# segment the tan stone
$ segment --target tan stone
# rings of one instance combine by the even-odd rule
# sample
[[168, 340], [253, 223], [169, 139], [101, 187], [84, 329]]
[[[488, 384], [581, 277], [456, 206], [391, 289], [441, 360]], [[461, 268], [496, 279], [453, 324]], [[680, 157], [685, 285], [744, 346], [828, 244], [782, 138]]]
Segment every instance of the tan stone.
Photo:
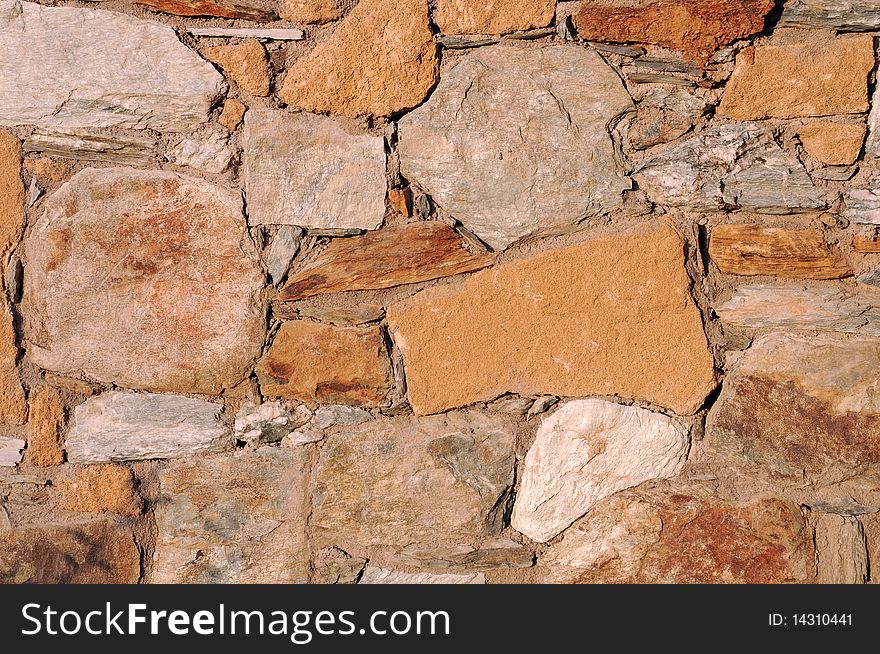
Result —
[[854, 163], [858, 158], [863, 146], [867, 130], [866, 125], [862, 123], [850, 124], [827, 122], [811, 123], [802, 127], [798, 134], [806, 152], [823, 163], [831, 165], [846, 165]]
[[437, 80], [439, 68], [437, 49], [429, 25], [427, 0], [361, 0], [348, 16], [343, 20], [329, 39], [317, 45], [313, 51], [296, 62], [287, 74], [278, 96], [289, 105], [315, 112], [327, 112], [351, 116], [368, 114], [387, 116], [415, 107], [423, 100]]
[[433, 19], [442, 32], [448, 34], [502, 34], [514, 31], [545, 27], [550, 24], [555, 14], [556, 0], [438, 0]]
[[282, 324], [271, 346], [259, 363], [256, 370], [263, 396], [313, 402], [377, 406], [383, 402], [392, 385], [390, 366], [386, 348], [379, 327], [338, 327], [306, 321], [289, 321]]
[[31, 391], [28, 423], [29, 431], [27, 442], [26, 459], [31, 464], [40, 467], [58, 466], [64, 462], [64, 454], [62, 446], [62, 430], [64, 425], [65, 409], [60, 393], [47, 386], [41, 386]]
[[210, 47], [205, 50], [205, 56], [220, 67], [238, 86], [239, 90], [245, 93], [257, 96], [268, 96], [270, 89], [270, 78], [266, 52], [262, 44], [257, 39], [246, 39], [240, 43], [228, 45]]
[[336, 20], [341, 17], [344, 12], [343, 5], [350, 4], [348, 0], [283, 0], [280, 12], [281, 17], [294, 23], [307, 24], [322, 24]]
[[218, 119], [219, 123], [231, 131], [235, 130], [241, 122], [247, 110], [247, 106], [238, 99], [228, 99], [224, 102], [224, 106]]
[[880, 253], [880, 239], [872, 238], [856, 235], [852, 238], [852, 247], [854, 251], [861, 253]]
[[80, 395], [88, 397], [100, 391], [100, 387], [87, 381], [50, 372], [45, 372], [44, 377], [47, 384], [56, 388]]
[[67, 179], [73, 172], [73, 165], [69, 162], [45, 156], [41, 157], [26, 159], [24, 163], [25, 167], [33, 176], [51, 181], [61, 181]]
[[720, 116], [737, 120], [757, 120], [769, 118], [794, 118], [859, 113], [869, 110], [868, 78], [875, 65], [873, 36], [841, 36], [822, 43], [812, 39], [808, 42], [785, 45], [764, 45], [747, 48], [738, 55], [735, 69], [728, 83], [718, 111]]
[[715, 385], [714, 367], [698, 311], [690, 297], [690, 282], [684, 267], [682, 239], [670, 225], [655, 226], [623, 234], [608, 236], [475, 273], [462, 284], [431, 288], [387, 309], [392, 335], [404, 354], [410, 403], [417, 414], [433, 413], [514, 392], [524, 395], [551, 394], [565, 396], [613, 395], [653, 402], [685, 415], [696, 412]]
[[13, 322], [13, 317], [5, 300], [0, 299], [0, 423], [15, 424], [24, 424], [27, 417], [27, 404], [16, 362], [19, 352], [16, 340], [16, 333]]
[[70, 511], [89, 513], [114, 513], [134, 517], [139, 516], [143, 508], [143, 501], [135, 489], [135, 478], [130, 468], [124, 466], [108, 464], [86, 466], [69, 475], [56, 480], [56, 503], [59, 508]]
[[817, 582], [823, 584], [865, 584], [868, 578], [868, 553], [865, 533], [858, 519], [851, 516], [843, 516], [832, 514], [820, 514], [816, 519], [815, 535], [818, 563]]

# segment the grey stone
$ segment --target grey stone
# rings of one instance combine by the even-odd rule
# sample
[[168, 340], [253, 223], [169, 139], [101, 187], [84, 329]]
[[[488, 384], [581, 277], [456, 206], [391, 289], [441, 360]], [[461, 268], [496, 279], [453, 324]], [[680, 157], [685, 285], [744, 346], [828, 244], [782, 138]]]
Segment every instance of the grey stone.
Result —
[[82, 130], [50, 131], [38, 128], [34, 133], [24, 139], [22, 148], [24, 152], [39, 152], [49, 156], [91, 161], [105, 161], [133, 165], [146, 165], [152, 163], [157, 156], [157, 142], [151, 138], [129, 134], [103, 134]]
[[232, 445], [229, 431], [219, 419], [224, 405], [175, 395], [144, 394], [110, 391], [89, 399], [75, 408], [71, 427], [65, 443], [69, 463], [94, 463], [167, 458], [222, 451]]
[[860, 504], [850, 497], [846, 497], [827, 501], [818, 501], [808, 502], [807, 505], [814, 511], [825, 513], [833, 513], [842, 516], [855, 516], [871, 514], [880, 511], [877, 507], [867, 506]]
[[552, 396], [543, 396], [536, 399], [528, 411], [528, 416], [530, 418], [543, 413], [547, 411], [559, 402], [559, 398]]
[[208, 63], [179, 41], [172, 27], [138, 17], [98, 9], [71, 7], [49, 7], [17, 0], [1, 0], [0, 5], [0, 125], [32, 125], [54, 128], [107, 127], [113, 126], [164, 131], [185, 131], [207, 121], [211, 107], [224, 88], [223, 77]]
[[399, 149], [402, 176], [424, 189], [439, 206], [497, 251], [530, 234], [565, 232], [582, 219], [604, 213], [620, 205], [623, 191], [631, 187], [616, 159], [608, 125], [634, 106], [617, 73], [595, 52], [571, 45], [526, 49], [501, 44], [471, 52], [445, 74], [429, 100], [399, 121]]
[[406, 548], [400, 551], [395, 558], [404, 565], [426, 569], [439, 570], [452, 569], [485, 570], [504, 568], [528, 568], [534, 564], [534, 555], [530, 550], [507, 538], [498, 537], [485, 539], [478, 548], [463, 544], [441, 547], [426, 548], [418, 545]]
[[178, 166], [185, 166], [215, 174], [221, 173], [228, 169], [235, 154], [229, 142], [228, 137], [216, 132], [203, 136], [183, 139], [170, 153], [170, 160]]
[[880, 5], [874, 0], [788, 0], [777, 26], [788, 27], [824, 28], [844, 32], [877, 31], [880, 27]]
[[857, 277], [857, 281], [863, 284], [880, 287], [880, 268], [870, 270], [862, 274]]
[[22, 451], [25, 446], [25, 441], [17, 438], [4, 437], [0, 437], [0, 467], [13, 467], [22, 461]]
[[255, 446], [261, 444], [278, 442], [297, 428], [302, 426], [312, 419], [313, 414], [307, 407], [301, 406], [292, 412], [288, 411], [282, 403], [277, 401], [263, 403], [257, 406], [250, 402], [246, 402], [240, 407], [234, 422], [234, 431], [236, 440]]
[[291, 262], [298, 252], [302, 241], [304, 232], [301, 228], [286, 225], [279, 228], [273, 237], [266, 258], [267, 267], [270, 278], [272, 284], [278, 284], [285, 278]]
[[367, 566], [360, 579], [359, 584], [441, 584], [445, 585], [452, 584], [486, 584], [484, 573], [441, 574], [422, 572], [412, 573], [388, 570], [373, 566]]
[[320, 406], [316, 411], [312, 425], [314, 428], [322, 430], [336, 425], [350, 426], [359, 425], [372, 419], [372, 415], [367, 411], [361, 408], [343, 405]]
[[854, 223], [863, 224], [880, 225], [880, 189], [851, 189], [846, 196], [846, 209], [843, 214], [846, 219]]

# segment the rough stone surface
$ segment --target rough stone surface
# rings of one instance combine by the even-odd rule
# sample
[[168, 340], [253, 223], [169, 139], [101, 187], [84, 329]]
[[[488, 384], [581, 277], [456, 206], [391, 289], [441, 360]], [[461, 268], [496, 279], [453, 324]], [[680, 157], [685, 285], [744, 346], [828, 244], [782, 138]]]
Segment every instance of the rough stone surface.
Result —
[[282, 18], [299, 24], [322, 24], [336, 20], [342, 16], [344, 12], [343, 7], [350, 3], [345, 0], [283, 0], [280, 12]]
[[358, 425], [372, 419], [372, 415], [363, 409], [342, 405], [331, 405], [327, 406], [319, 407], [315, 413], [315, 417], [312, 426], [317, 429], [325, 429], [334, 426], [342, 425], [347, 426]]
[[715, 384], [714, 368], [699, 314], [690, 297], [690, 282], [683, 266], [683, 242], [673, 228], [665, 225], [648, 230], [605, 237], [475, 273], [464, 284], [428, 289], [387, 309], [393, 338], [404, 354], [410, 403], [417, 414], [433, 413], [514, 392], [524, 395], [550, 394], [561, 396], [616, 395], [653, 402], [682, 414], [695, 413]]
[[364, 571], [358, 583], [363, 584], [436, 584], [446, 585], [453, 584], [486, 584], [486, 579], [484, 573], [466, 573], [460, 574], [448, 573], [442, 574], [421, 572], [417, 573], [411, 573], [389, 570], [373, 566], [367, 566]]
[[213, 17], [259, 21], [271, 20], [274, 16], [274, 11], [259, 7], [259, 3], [247, 1], [219, 0], [135, 0], [135, 3], [156, 11], [182, 16], [207, 17]]
[[87, 169], [80, 172], [45, 201], [24, 245], [27, 258], [24, 301], [25, 335], [31, 361], [46, 369], [67, 374], [81, 371], [99, 381], [146, 390], [215, 393], [240, 381], [262, 346], [265, 324], [258, 291], [264, 279], [254, 259], [246, 254], [252, 248], [245, 227], [240, 194], [198, 179], [163, 171], [139, 171], [131, 169]]
[[662, 486], [625, 491], [605, 500], [567, 531], [561, 543], [554, 545], [538, 562], [538, 578], [545, 583], [801, 583], [811, 581], [815, 563], [811, 531], [807, 528], [799, 507], [781, 499], [763, 498], [747, 503], [734, 503], [715, 498], [695, 484], [690, 486]]
[[599, 501], [621, 490], [633, 487], [651, 479], [666, 479], [677, 475], [683, 466], [690, 444], [688, 428], [676, 419], [636, 407], [624, 406], [600, 400], [577, 400], [568, 403], [544, 420], [525, 459], [521, 481], [512, 515], [511, 526], [532, 539], [541, 542], [550, 540], [583, 515]]
[[846, 165], [854, 163], [858, 158], [865, 140], [866, 128], [865, 124], [836, 123], [823, 121], [808, 124], [801, 128], [798, 135], [807, 153], [823, 163], [831, 165]]
[[385, 156], [383, 139], [350, 131], [334, 119], [304, 113], [292, 114], [275, 110], [251, 110], [246, 114], [244, 128], [244, 172], [248, 201], [249, 221], [251, 225], [278, 224], [317, 228], [348, 228], [375, 229], [382, 224], [385, 211]]
[[815, 528], [817, 549], [819, 554], [817, 582], [823, 584], [865, 584], [868, 578], [868, 556], [864, 531], [856, 518], [829, 514], [824, 514], [818, 517]]
[[185, 131], [206, 121], [212, 104], [222, 90], [223, 78], [206, 62], [180, 42], [171, 27], [133, 16], [91, 8], [49, 7], [17, 0], [2, 0], [0, 9], [0, 124], [62, 128], [115, 126], [166, 131]]
[[34, 176], [48, 180], [55, 181], [60, 181], [65, 180], [73, 174], [73, 167], [70, 162], [45, 156], [34, 158], [29, 158], [24, 161], [25, 169]]
[[314, 112], [327, 112], [355, 117], [366, 114], [388, 116], [418, 106], [437, 81], [439, 66], [437, 50], [429, 24], [427, 0], [360, 0], [327, 40], [320, 43], [309, 53], [296, 61], [285, 78], [279, 97], [289, 105]]
[[135, 478], [130, 468], [117, 465], [91, 465], [83, 468], [70, 475], [59, 478], [56, 483], [56, 503], [59, 508], [70, 511], [89, 513], [115, 513], [132, 517], [139, 516], [143, 508], [143, 501], [135, 489]]
[[107, 161], [122, 165], [146, 166], [152, 163], [158, 153], [157, 143], [155, 139], [131, 134], [108, 134], [98, 133], [92, 130], [54, 130], [38, 129], [25, 139], [23, 146], [24, 152], [39, 152], [53, 156], [86, 161]]
[[319, 321], [343, 326], [367, 324], [380, 321], [385, 315], [383, 307], [375, 304], [359, 304], [353, 307], [304, 307], [297, 309], [297, 317], [312, 318]]
[[442, 221], [416, 222], [400, 227], [389, 227], [363, 236], [346, 239], [336, 239], [313, 261], [290, 278], [280, 294], [281, 300], [295, 300], [316, 295], [354, 290], [389, 288], [473, 271], [490, 265], [494, 259], [488, 254], [471, 254], [464, 246], [464, 242], [458, 234]]
[[643, 150], [675, 140], [690, 131], [694, 123], [693, 118], [689, 115], [653, 107], [641, 107], [629, 128], [628, 137], [632, 147], [638, 150]]
[[579, 220], [608, 211], [620, 205], [623, 190], [631, 188], [616, 160], [608, 124], [634, 106], [618, 75], [596, 52], [572, 46], [556, 46], [526, 50], [512, 46], [501, 45], [475, 50], [445, 74], [428, 101], [399, 122], [399, 150], [402, 176], [422, 187], [433, 200], [494, 249], [502, 249], [528, 234], [570, 230]]
[[21, 439], [3, 436], [0, 436], [0, 467], [15, 467], [22, 459], [22, 451], [25, 446], [25, 441]]
[[391, 388], [392, 381], [390, 364], [382, 335], [378, 327], [339, 327], [299, 320], [283, 323], [269, 349], [259, 363], [256, 370], [263, 396], [308, 402], [335, 403], [374, 406], [382, 404]]
[[880, 26], [880, 8], [874, 0], [788, 0], [777, 25], [787, 27], [828, 28], [843, 32], [876, 31]]
[[227, 99], [224, 104], [220, 115], [217, 122], [231, 131], [235, 131], [242, 121], [247, 110], [247, 106], [239, 100], [235, 99]]
[[514, 31], [545, 27], [551, 23], [555, 14], [556, 0], [490, 0], [486, 1], [472, 0], [439, 0], [433, 15], [434, 21], [444, 34], [502, 34]]
[[29, 410], [28, 423], [29, 431], [27, 439], [27, 461], [33, 465], [40, 467], [47, 467], [59, 465], [64, 462], [64, 453], [62, 447], [62, 430], [64, 425], [65, 409], [62, 398], [58, 392], [49, 386], [41, 386], [32, 390], [29, 400]]
[[263, 447], [255, 451], [176, 462], [160, 473], [160, 494], [156, 512], [158, 534], [152, 578], [152, 583], [304, 583], [308, 581], [309, 559], [306, 525], [309, 513], [308, 498], [308, 453], [304, 450]]
[[747, 48], [738, 55], [736, 67], [727, 85], [718, 111], [721, 116], [738, 120], [759, 120], [769, 118], [792, 118], [859, 113], [868, 111], [868, 78], [875, 65], [873, 37], [859, 35], [839, 37], [827, 42], [807, 42], [788, 45], [764, 45]]
[[291, 262], [299, 250], [302, 242], [304, 232], [300, 227], [286, 225], [279, 228], [273, 237], [266, 257], [267, 269], [272, 283], [276, 284], [283, 280], [287, 273]]
[[170, 151], [170, 160], [177, 165], [193, 168], [214, 174], [222, 173], [229, 168], [235, 154], [226, 136], [215, 132], [198, 138], [188, 138], [184, 139]]
[[210, 47], [205, 50], [205, 56], [211, 61], [220, 66], [230, 79], [236, 83], [240, 91], [255, 96], [268, 96], [270, 89], [270, 74], [265, 50], [262, 44], [255, 39], [246, 39], [240, 43]]
[[220, 420], [222, 405], [201, 400], [172, 395], [142, 394], [109, 391], [91, 398], [74, 408], [72, 423], [66, 441], [68, 460], [73, 463], [101, 463], [118, 461], [165, 458], [220, 451], [231, 446], [229, 431]]
[[508, 495], [513, 483], [513, 432], [508, 422], [474, 412], [453, 412], [445, 415], [423, 418], [401, 417], [374, 421], [342, 430], [325, 440], [316, 469], [311, 522], [313, 536], [320, 547], [338, 545], [349, 551], [347, 545], [383, 545], [402, 548], [418, 543], [434, 547], [439, 542], [460, 542], [492, 533], [500, 529]]
[[101, 520], [77, 525], [21, 528], [0, 531], [0, 583], [71, 584], [132, 584], [137, 582], [140, 572], [140, 556], [131, 533], [128, 529], [109, 520]]

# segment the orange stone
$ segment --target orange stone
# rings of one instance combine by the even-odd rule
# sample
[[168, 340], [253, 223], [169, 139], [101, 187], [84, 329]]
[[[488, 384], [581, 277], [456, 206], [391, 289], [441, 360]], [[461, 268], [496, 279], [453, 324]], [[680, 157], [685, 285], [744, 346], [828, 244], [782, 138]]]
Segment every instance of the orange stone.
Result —
[[238, 99], [228, 99], [224, 102], [224, 106], [218, 119], [219, 123], [231, 131], [236, 130], [242, 120], [247, 109], [246, 105]]
[[37, 158], [26, 159], [24, 163], [26, 170], [36, 177], [52, 181], [61, 181], [68, 178], [73, 173], [73, 167], [71, 163], [64, 161], [47, 157], [39, 157]]
[[208, 59], [219, 66], [238, 86], [240, 91], [255, 96], [268, 96], [270, 89], [270, 78], [266, 52], [262, 44], [255, 39], [248, 39], [240, 43], [206, 48], [205, 55]]
[[514, 31], [545, 27], [551, 23], [555, 14], [556, 0], [438, 0], [433, 19], [444, 34], [502, 34]]
[[59, 508], [70, 511], [88, 513], [113, 513], [133, 517], [140, 515], [143, 508], [143, 501], [136, 491], [134, 475], [128, 467], [108, 464], [86, 466], [69, 475], [56, 479], [56, 503]]
[[861, 253], [880, 253], [880, 240], [856, 235], [852, 240], [852, 247], [854, 251]]
[[28, 423], [29, 431], [27, 442], [26, 459], [31, 464], [40, 467], [58, 466], [64, 462], [64, 456], [61, 432], [64, 424], [65, 410], [63, 402], [59, 393], [50, 387], [42, 386], [31, 391]]
[[854, 163], [858, 158], [863, 146], [867, 130], [866, 125], [862, 123], [852, 124], [847, 124], [828, 122], [816, 122], [803, 126], [798, 134], [807, 153], [823, 163], [830, 165], [846, 165]]
[[412, 212], [412, 192], [409, 186], [399, 189], [390, 189], [388, 195], [390, 204], [395, 211], [405, 217], [410, 217]]
[[280, 13], [282, 18], [299, 24], [322, 24], [336, 20], [341, 17], [344, 12], [342, 5], [351, 3], [346, 0], [284, 0]]

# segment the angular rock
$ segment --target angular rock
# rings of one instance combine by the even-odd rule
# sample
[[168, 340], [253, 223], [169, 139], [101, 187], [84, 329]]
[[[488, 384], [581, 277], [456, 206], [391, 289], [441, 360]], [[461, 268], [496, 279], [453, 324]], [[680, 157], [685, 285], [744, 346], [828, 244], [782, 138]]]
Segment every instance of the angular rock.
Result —
[[143, 394], [109, 391], [91, 398], [75, 408], [71, 427], [66, 440], [67, 459], [72, 463], [102, 463], [131, 460], [160, 459], [221, 451], [231, 446], [230, 433], [219, 418], [224, 405], [173, 395]]
[[106, 161], [121, 164], [144, 166], [151, 164], [158, 156], [157, 144], [155, 139], [127, 134], [123, 135], [117, 134], [110, 135], [91, 132], [87, 130], [73, 130], [51, 131], [43, 129], [38, 129], [25, 139], [23, 146], [24, 152], [39, 152], [50, 156], [89, 161]]
[[786, 45], [762, 45], [745, 49], [737, 57], [736, 67], [726, 87], [718, 112], [720, 116], [737, 120], [759, 120], [769, 118], [793, 118], [860, 113], [868, 111], [868, 78], [875, 65], [873, 37], [859, 35], [838, 37], [826, 42], [808, 42]]
[[11, 424], [24, 424], [27, 418], [27, 403], [19, 372], [16, 363], [19, 353], [13, 316], [4, 298], [0, 300], [0, 423]]
[[372, 419], [372, 415], [363, 409], [342, 405], [332, 405], [318, 408], [311, 426], [317, 429], [326, 429], [333, 426], [352, 426], [361, 424]]
[[521, 481], [512, 515], [511, 526], [535, 541], [545, 542], [555, 537], [604, 498], [652, 479], [666, 479], [676, 476], [683, 467], [690, 443], [689, 428], [676, 419], [633, 406], [624, 406], [600, 400], [578, 400], [569, 402], [543, 421], [525, 459]]
[[848, 517], [866, 515], [876, 513], [880, 510], [876, 507], [862, 505], [858, 503], [851, 497], [845, 497], [826, 501], [813, 501], [808, 504], [811, 510], [826, 513], [830, 513], [841, 516]]
[[819, 229], [808, 229], [796, 230], [777, 228], [768, 228], [752, 224], [719, 225], [712, 229], [709, 244], [709, 256], [723, 273], [742, 275], [770, 275], [810, 279], [836, 279], [852, 275], [852, 271], [838, 248], [829, 246], [825, 239], [823, 231]]
[[135, 478], [130, 468], [117, 465], [91, 465], [56, 480], [56, 503], [59, 508], [69, 511], [91, 513], [113, 513], [133, 517], [140, 515], [143, 508], [143, 501], [135, 489]]
[[389, 116], [412, 108], [421, 103], [436, 82], [439, 72], [437, 49], [429, 24], [427, 0], [360, 0], [327, 40], [320, 43], [309, 53], [296, 61], [289, 71], [278, 94], [281, 100], [291, 106], [314, 112], [326, 112], [354, 117], [362, 115]]
[[459, 584], [486, 584], [484, 573], [445, 574], [429, 573], [424, 572], [412, 573], [389, 570], [373, 566], [367, 566], [364, 571], [358, 583], [363, 584], [438, 584], [442, 585]]
[[337, 545], [349, 551], [349, 547], [386, 546], [400, 549], [416, 544], [434, 548], [444, 542], [468, 540], [498, 531], [501, 526], [508, 496], [513, 483], [514, 434], [510, 424], [503, 420], [472, 412], [454, 412], [426, 418], [400, 417], [374, 421], [342, 430], [326, 439], [316, 468], [311, 525], [317, 547]]
[[544, 583], [802, 583], [812, 581], [815, 564], [811, 530], [807, 528], [798, 506], [782, 499], [762, 498], [746, 503], [729, 502], [712, 496], [697, 484], [627, 490], [607, 499], [569, 529], [562, 540], [543, 555], [538, 562], [538, 579]]
[[880, 286], [880, 269], [875, 268], [867, 271], [856, 278], [859, 283], [877, 287]]
[[581, 219], [606, 212], [620, 205], [623, 191], [632, 186], [616, 160], [608, 125], [634, 105], [619, 76], [596, 52], [574, 46], [555, 46], [530, 49], [501, 45], [475, 50], [445, 74], [428, 101], [399, 122], [399, 151], [402, 176], [426, 190], [433, 200], [491, 247], [500, 250], [517, 240], [533, 233], [565, 232]]
[[503, 34], [515, 31], [546, 27], [551, 23], [555, 14], [556, 0], [496, 0], [492, 2], [484, 2], [477, 0], [439, 0], [432, 19], [444, 34]]
[[367, 406], [377, 406], [383, 403], [392, 385], [391, 369], [384, 340], [378, 327], [338, 327], [300, 320], [284, 322], [275, 337], [271, 346], [257, 366], [256, 372], [263, 396], [308, 402], [351, 404]]
[[47, 467], [61, 465], [64, 461], [64, 452], [62, 448], [62, 433], [65, 417], [65, 409], [63, 401], [59, 393], [54, 389], [48, 386], [41, 386], [32, 390], [29, 400], [29, 410], [28, 423], [29, 431], [27, 439], [27, 459], [29, 463], [38, 467]]
[[880, 8], [874, 0], [788, 0], [778, 23], [780, 27], [826, 28], [842, 32], [877, 31], [880, 27]]
[[817, 519], [815, 536], [818, 559], [818, 568], [817, 583], [826, 584], [865, 584], [868, 578], [868, 556], [864, 531], [857, 519], [830, 514], [823, 514]]
[[280, 12], [282, 18], [299, 24], [322, 24], [336, 20], [344, 14], [343, 6], [346, 0], [283, 0]]
[[234, 429], [236, 440], [252, 446], [268, 443], [275, 443], [280, 441], [295, 429], [304, 425], [312, 419], [313, 414], [304, 404], [290, 412], [281, 402], [266, 402], [258, 406], [246, 401], [240, 408], [235, 418]]
[[160, 472], [160, 492], [156, 510], [157, 539], [151, 583], [307, 583], [309, 571], [309, 548], [307, 539], [309, 458], [307, 451], [265, 447], [254, 451], [176, 462]]
[[63, 584], [135, 584], [140, 577], [140, 554], [130, 531], [110, 520], [100, 520], [76, 525], [16, 528], [0, 532], [0, 583]]
[[213, 27], [193, 28], [187, 30], [190, 35], [201, 37], [232, 38], [253, 38], [261, 40], [269, 40], [290, 41], [303, 40], [305, 37], [305, 32], [301, 29], [275, 28], [233, 28]]
[[227, 99], [224, 103], [221, 113], [217, 120], [219, 124], [231, 131], [235, 131], [242, 120], [247, 110], [247, 106], [239, 100], [235, 99]]
[[228, 169], [234, 156], [234, 152], [226, 136], [213, 132], [198, 138], [186, 138], [171, 150], [169, 159], [177, 165], [189, 167], [215, 174], [221, 173]]
[[677, 139], [690, 131], [693, 126], [693, 118], [687, 115], [651, 107], [640, 108], [628, 132], [629, 141], [636, 150], [644, 150]]
[[205, 50], [205, 56], [220, 67], [237, 85], [240, 91], [257, 96], [268, 96], [270, 89], [270, 75], [265, 48], [257, 39], [247, 39], [240, 43], [210, 47]]
[[22, 451], [26, 445], [23, 439], [0, 436], [0, 467], [14, 467], [20, 463], [22, 459]]
[[273, 10], [258, 6], [264, 3], [254, 3], [249, 1], [239, 2], [228, 0], [134, 0], [136, 4], [143, 6], [156, 11], [182, 16], [205, 17], [213, 17], [259, 21], [265, 21], [272, 20], [275, 15]]
[[276, 284], [283, 280], [287, 273], [291, 262], [299, 250], [303, 237], [303, 230], [295, 226], [281, 226], [272, 239], [267, 255], [267, 269], [272, 283]]
[[835, 123], [826, 121], [807, 124], [799, 130], [798, 135], [807, 153], [823, 163], [831, 165], [846, 165], [854, 163], [858, 158], [865, 140], [866, 128], [864, 124]]
[[133, 16], [90, 8], [52, 7], [16, 0], [1, 0], [0, 5], [0, 125], [28, 125], [64, 129], [113, 126], [164, 131], [186, 131], [207, 121], [212, 104], [222, 91], [223, 78], [213, 67], [180, 42], [171, 27]]
[[378, 289], [426, 281], [476, 270], [491, 265], [493, 257], [486, 254], [472, 254], [465, 248], [463, 239], [445, 223], [437, 221], [411, 223], [400, 227], [388, 227], [363, 236], [346, 239], [336, 239], [310, 263], [291, 277], [280, 293], [280, 299], [285, 301], [294, 300], [321, 294], [355, 290]]
[[703, 0], [696, 2], [689, 0], [660, 0], [644, 6], [614, 6], [604, 1], [588, 0], [572, 18], [580, 38], [593, 41], [630, 42], [644, 43], [683, 51], [693, 58], [704, 60], [715, 51], [736, 40], [761, 32], [764, 28], [766, 18], [774, 7], [774, 0]]
[[250, 110], [246, 116], [244, 126], [244, 172], [248, 201], [249, 221], [251, 225], [279, 224], [318, 228], [346, 228], [377, 229], [382, 223], [385, 212], [386, 168], [383, 138], [348, 131], [338, 122], [331, 118], [304, 113], [293, 114], [276, 110]]
[[846, 219], [852, 222], [860, 224], [880, 225], [880, 189], [851, 189], [845, 197], [846, 209], [843, 214]]
[[70, 177], [73, 173], [73, 165], [69, 162], [59, 160], [43, 156], [45, 157], [32, 158], [26, 159], [24, 163], [25, 169], [34, 176], [53, 181], [63, 181]]
[[168, 172], [113, 169], [84, 169], [43, 202], [43, 210], [24, 243], [27, 260], [23, 313], [30, 360], [47, 370], [64, 373], [82, 372], [98, 381], [147, 390], [213, 394], [240, 381], [261, 349], [266, 328], [259, 293], [264, 281], [245, 227], [240, 193], [198, 179]]
[[715, 385], [714, 364], [707, 347], [700, 316], [690, 296], [690, 282], [684, 268], [682, 239], [671, 226], [654, 226], [630, 233], [604, 237], [475, 273], [465, 283], [428, 289], [388, 308], [389, 327], [405, 361], [410, 403], [417, 414], [433, 413], [514, 392], [524, 395], [552, 394], [558, 396], [614, 395], [657, 403], [683, 415], [694, 413]]

